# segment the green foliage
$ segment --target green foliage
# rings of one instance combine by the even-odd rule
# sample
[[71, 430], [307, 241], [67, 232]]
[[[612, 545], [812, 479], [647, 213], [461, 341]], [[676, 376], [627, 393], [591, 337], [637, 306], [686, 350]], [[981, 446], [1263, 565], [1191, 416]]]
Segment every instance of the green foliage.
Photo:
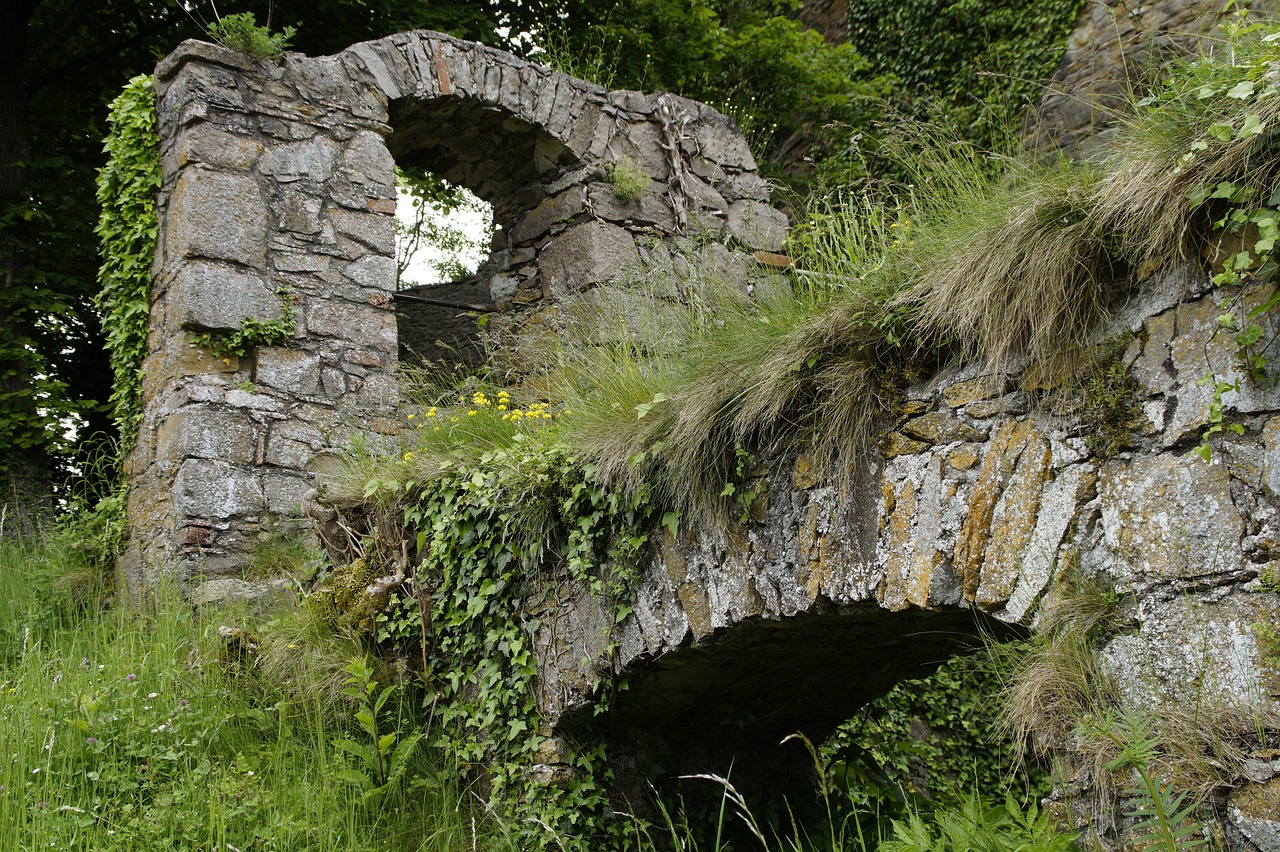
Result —
[[216, 41], [226, 47], [256, 58], [274, 59], [280, 56], [289, 46], [290, 41], [296, 34], [296, 28], [287, 25], [281, 32], [272, 34], [267, 27], [257, 26], [254, 15], [249, 12], [225, 15], [208, 26], [208, 34]]
[[[208, 850], [234, 848], [284, 852], [306, 848], [437, 852], [509, 848], [483, 814], [472, 811], [467, 793], [420, 748], [404, 759], [403, 781], [387, 790], [373, 809], [336, 779], [350, 760], [331, 740], [363, 729], [351, 725], [349, 706], [318, 691], [290, 693], [276, 676], [290, 667], [261, 674], [256, 651], [219, 636], [221, 626], [270, 643], [277, 628], [224, 611], [215, 620], [193, 613], [190, 604], [158, 594], [146, 610], [104, 606], [96, 595], [85, 599], [60, 581], [67, 566], [65, 552], [30, 539], [20, 546], [7, 538], [0, 543], [0, 746], [7, 757], [0, 769], [0, 847], [8, 849], [51, 848], [131, 852], [138, 849]], [[424, 733], [418, 723], [388, 713], [390, 700], [377, 718], [381, 738], [396, 730], [395, 752]], [[296, 649], [291, 667], [298, 667], [303, 650]]]
[[1149, 717], [1130, 711], [1118, 716], [1109, 716], [1095, 723], [1095, 731], [1110, 740], [1119, 748], [1119, 754], [1105, 765], [1105, 770], [1131, 769], [1138, 779], [1138, 786], [1123, 793], [1132, 805], [1127, 815], [1133, 822], [1129, 840], [1142, 849], [1163, 852], [1185, 852], [1207, 846], [1209, 842], [1204, 825], [1191, 818], [1199, 803], [1194, 799], [1188, 804], [1189, 791], [1175, 792], [1172, 784], [1160, 778], [1155, 770], [1156, 753], [1161, 744]]
[[[1021, 759], [1013, 742], [992, 734], [1000, 728], [1002, 677], [994, 658], [958, 657], [944, 664], [929, 678], [899, 683], [888, 694], [870, 703], [855, 717], [843, 725], [826, 747], [832, 752], [828, 762], [836, 783], [857, 807], [874, 811], [882, 820], [909, 815], [913, 810], [963, 807], [974, 794], [987, 798], [1000, 798]], [[1048, 793], [1049, 777], [1039, 764], [1028, 763], [1021, 778], [1028, 788], [1022, 793], [1035, 800]]]
[[99, 271], [100, 291], [95, 302], [101, 310], [114, 379], [111, 401], [114, 420], [121, 437], [119, 453], [122, 459], [134, 445], [141, 416], [141, 381], [149, 318], [151, 271], [158, 229], [156, 199], [161, 180], [155, 118], [155, 98], [150, 75], [134, 77], [113, 104], [109, 122], [111, 130], [104, 145], [110, 159], [99, 173], [97, 195], [101, 211], [96, 232], [101, 242], [102, 265]]
[[284, 344], [293, 338], [295, 329], [295, 315], [291, 291], [279, 290], [281, 307], [280, 316], [269, 320], [252, 317], [242, 319], [240, 328], [233, 331], [218, 330], [205, 332], [195, 335], [193, 339], [194, 345], [207, 348], [217, 357], [236, 356], [243, 357], [257, 347]]
[[386, 594], [371, 595], [366, 592], [368, 588], [378, 576], [378, 572], [367, 558], [359, 558], [345, 564], [335, 567], [309, 598], [329, 623], [340, 630], [349, 629], [365, 634], [372, 634], [377, 619], [387, 605], [388, 598]]
[[354, 717], [362, 732], [368, 736], [369, 742], [363, 743], [347, 738], [334, 739], [334, 746], [357, 759], [359, 768], [347, 768], [338, 774], [339, 779], [356, 785], [367, 802], [375, 802], [403, 781], [415, 751], [423, 737], [423, 732], [415, 732], [403, 737], [396, 730], [386, 731], [385, 716], [380, 726], [379, 717], [398, 688], [394, 684], [381, 688], [364, 656], [357, 656], [343, 669], [349, 674], [342, 694], [354, 700], [358, 707]]
[[[605, 596], [616, 623], [627, 617], [636, 561], [655, 522], [646, 492], [627, 494], [606, 488], [595, 472], [555, 439], [552, 424], [564, 413], [511, 392], [485, 388], [453, 395], [411, 413], [410, 448], [386, 459], [371, 458], [363, 464], [360, 494], [377, 518], [363, 543], [365, 566], [358, 580], [341, 580], [352, 592], [349, 612], [377, 610], [377, 616], [360, 620], [361, 629], [407, 651], [406, 660], [421, 656], [427, 703], [436, 721], [433, 740], [448, 761], [470, 771], [484, 766], [494, 808], [507, 819], [521, 848], [553, 842], [566, 849], [595, 849], [625, 834], [626, 824], [616, 820], [603, 785], [608, 773], [599, 745], [573, 746], [567, 756], [571, 777], [558, 787], [538, 786], [525, 773], [541, 740], [532, 689], [536, 672], [531, 641], [541, 625], [539, 592], [547, 569], [561, 571], [594, 594]], [[402, 559], [404, 538], [417, 556], [411, 569]], [[336, 588], [337, 579], [353, 567], [338, 570], [328, 583]], [[386, 589], [380, 602], [366, 589]]]
[[649, 186], [650, 178], [640, 165], [630, 157], [626, 156], [608, 164], [605, 170], [605, 179], [612, 188], [614, 196], [620, 203], [625, 204], [638, 200]]
[[983, 150], [1000, 151], [1011, 129], [1015, 134], [1024, 123], [1026, 112], [1039, 100], [1042, 85], [1060, 60], [1082, 0], [1051, 0], [1030, 4], [1009, 0], [978, 2], [972, 0], [854, 0], [849, 5], [849, 37], [856, 50], [870, 61], [869, 73], [885, 76], [894, 82], [891, 96], [900, 110], [911, 116], [939, 119], [958, 128], [963, 139]]
[[1091, 453], [1102, 459], [1113, 458], [1133, 444], [1134, 433], [1142, 415], [1139, 401], [1142, 391], [1123, 359], [1127, 338], [1079, 351], [1066, 353], [1043, 364], [1033, 372], [1033, 383], [1042, 379], [1052, 388], [1048, 395], [1047, 405], [1055, 414], [1072, 414], [1079, 420], [1080, 434]]
[[992, 804], [975, 795], [970, 795], [957, 806], [941, 809], [925, 817], [917, 812], [901, 821], [893, 821], [893, 837], [877, 847], [878, 852], [966, 852], [971, 849], [986, 852], [1070, 852], [1079, 848], [1076, 843], [1077, 835], [1062, 831], [1049, 811], [1039, 809], [1033, 799], [1023, 808], [1009, 795], [1002, 804]]
[[738, 121], [757, 155], [767, 161], [798, 131], [820, 138], [815, 153], [831, 135], [824, 127], [831, 121], [869, 126], [873, 100], [889, 92], [885, 78], [865, 73], [867, 63], [850, 45], [833, 45], [795, 19], [800, 3], [795, 0], [717, 0], [616, 2], [609, 0], [564, 0], [553, 16], [540, 25], [534, 35], [552, 48], [542, 56], [565, 72], [584, 74], [611, 87], [670, 91], [714, 105]]

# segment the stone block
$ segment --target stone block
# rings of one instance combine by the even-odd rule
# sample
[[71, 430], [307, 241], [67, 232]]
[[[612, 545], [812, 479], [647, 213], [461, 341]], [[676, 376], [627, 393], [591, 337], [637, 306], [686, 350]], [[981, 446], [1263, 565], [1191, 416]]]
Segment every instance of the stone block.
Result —
[[789, 230], [786, 215], [761, 201], [741, 200], [730, 205], [726, 221], [726, 227], [729, 234], [750, 250], [761, 250], [771, 252], [782, 251]]
[[352, 239], [370, 248], [389, 259], [395, 254], [395, 247], [394, 217], [371, 212], [362, 213], [346, 209], [334, 207], [329, 209], [328, 214], [337, 233]]
[[320, 358], [315, 352], [277, 347], [263, 347], [258, 350], [256, 362], [255, 381], [274, 389], [290, 393], [308, 396], [316, 394], [319, 388]]
[[277, 210], [279, 225], [282, 230], [294, 233], [307, 234], [316, 234], [321, 232], [320, 210], [322, 205], [320, 199], [297, 190], [289, 188], [282, 192]]
[[289, 182], [305, 179], [318, 182], [327, 181], [334, 173], [339, 147], [338, 143], [324, 136], [316, 135], [304, 141], [278, 145], [267, 150], [260, 159], [258, 169], [262, 174], [273, 177], [280, 182]]
[[239, 408], [267, 412], [281, 412], [285, 405], [279, 400], [267, 394], [236, 389], [232, 389], [225, 392], [224, 399], [227, 404]]
[[280, 297], [256, 275], [231, 268], [205, 262], [194, 262], [182, 267], [168, 293], [176, 308], [176, 317], [180, 327], [198, 330], [238, 330], [245, 319], [275, 320], [279, 318], [283, 309]]
[[158, 430], [156, 438], [156, 453], [158, 457], [172, 459], [199, 458], [224, 461], [234, 464], [250, 464], [253, 460], [257, 436], [254, 424], [243, 412], [207, 405], [186, 406], [165, 419]]
[[309, 333], [343, 339], [367, 348], [385, 352], [395, 352], [398, 345], [398, 333], [394, 313], [369, 306], [335, 301], [312, 304], [307, 310], [306, 323]]
[[986, 437], [984, 433], [946, 412], [935, 411], [923, 415], [909, 421], [901, 427], [905, 434], [915, 439], [936, 445], [943, 445], [958, 442], [984, 441]]
[[1196, 457], [1170, 454], [1136, 459], [1127, 464], [1114, 462], [1104, 467], [1099, 486], [1099, 505], [1104, 544], [1112, 556], [1111, 568], [1121, 579], [1152, 581], [1227, 573], [1238, 570], [1241, 558], [1240, 543], [1245, 524], [1232, 499], [1230, 475], [1225, 464], [1209, 464]]
[[391, 256], [370, 255], [348, 264], [343, 273], [347, 278], [365, 287], [372, 288], [390, 293], [395, 289], [396, 273], [396, 262]]
[[589, 199], [592, 210], [597, 216], [613, 222], [655, 226], [669, 233], [675, 232], [677, 225], [674, 212], [661, 184], [650, 181], [650, 186], [638, 199], [624, 203], [619, 200], [612, 186], [605, 183], [591, 183], [589, 190]]
[[188, 169], [182, 173], [173, 189], [165, 227], [167, 254], [173, 258], [198, 257], [238, 262], [247, 266], [262, 268], [266, 260], [267, 213], [257, 182], [250, 176], [209, 172], [199, 169]]
[[555, 223], [567, 221], [584, 210], [582, 188], [574, 187], [559, 194], [545, 199], [510, 227], [510, 238], [513, 245], [537, 239], [547, 233]]
[[210, 165], [222, 168], [243, 171], [250, 170], [264, 149], [262, 141], [222, 130], [210, 124], [202, 124], [190, 127], [179, 135], [176, 145], [177, 163], [181, 168], [193, 163]]
[[693, 135], [694, 148], [686, 153], [695, 154], [714, 164], [738, 170], [756, 171], [756, 162], [745, 140], [736, 130], [728, 118], [723, 118], [722, 121], [707, 120], [698, 125]]
[[307, 469], [317, 455], [317, 450], [310, 443], [291, 439], [273, 429], [267, 440], [263, 457], [263, 462], [268, 465], [300, 471]]
[[576, 226], [556, 238], [544, 249], [540, 258], [540, 270], [545, 284], [552, 293], [559, 295], [583, 291], [592, 285], [615, 279], [628, 271], [639, 268], [639, 256], [633, 239], [629, 233], [618, 227], [597, 220]]
[[222, 461], [199, 459], [188, 459], [182, 463], [175, 481], [175, 510], [180, 517], [218, 519], [260, 513], [264, 506], [262, 485], [252, 473]]
[[371, 131], [362, 131], [355, 134], [348, 142], [342, 157], [342, 169], [348, 178], [359, 183], [390, 189], [394, 187], [394, 160], [383, 139], [379, 134]]
[[306, 517], [302, 507], [307, 494], [313, 487], [312, 479], [309, 475], [292, 476], [281, 474], [268, 474], [263, 479], [263, 490], [268, 511], [274, 514], [290, 517]]

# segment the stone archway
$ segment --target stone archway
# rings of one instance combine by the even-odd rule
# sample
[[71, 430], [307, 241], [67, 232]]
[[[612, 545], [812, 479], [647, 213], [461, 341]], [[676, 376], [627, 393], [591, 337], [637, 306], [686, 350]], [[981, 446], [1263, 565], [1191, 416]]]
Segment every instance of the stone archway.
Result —
[[[319, 458], [355, 439], [377, 443], [398, 430], [394, 285], [395, 162], [422, 166], [494, 204], [498, 232], [484, 272], [489, 296], [502, 308], [528, 308], [610, 281], [656, 242], [693, 237], [732, 264], [748, 265], [751, 251], [778, 249], [785, 234], [786, 218], [768, 205], [769, 191], [733, 122], [705, 105], [667, 94], [609, 91], [487, 47], [431, 32], [409, 32], [359, 44], [333, 56], [261, 61], [206, 43], [186, 41], [156, 70], [163, 175], [141, 431], [128, 465], [133, 484], [128, 511], [135, 532], [122, 568], [125, 585], [138, 592], [168, 577], [201, 599], [262, 593], [241, 577], [260, 543], [278, 534], [310, 535], [305, 508]], [[625, 160], [648, 178], [638, 198], [622, 200], [605, 179], [607, 165]]]

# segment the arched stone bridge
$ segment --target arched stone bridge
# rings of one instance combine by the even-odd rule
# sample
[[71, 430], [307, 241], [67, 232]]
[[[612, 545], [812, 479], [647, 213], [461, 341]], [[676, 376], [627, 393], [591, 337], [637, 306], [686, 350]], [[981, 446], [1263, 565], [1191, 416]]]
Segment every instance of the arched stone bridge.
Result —
[[[377, 442], [397, 430], [393, 236], [394, 162], [420, 165], [492, 201], [499, 230], [480, 278], [494, 303], [533, 310], [562, 293], [607, 286], [621, 268], [687, 251], [707, 254], [737, 281], [780, 246], [786, 227], [733, 124], [709, 107], [670, 95], [610, 92], [488, 48], [417, 31], [354, 46], [336, 56], [263, 62], [199, 42], [187, 42], [157, 68], [163, 183], [142, 426], [129, 467], [132, 530], [121, 578], [135, 592], [171, 577], [202, 602], [260, 591], [241, 575], [257, 542], [283, 530], [310, 528], [303, 509], [320, 458], [355, 439]], [[540, 772], [557, 775], [557, 736], [574, 734], [589, 716], [597, 682], [627, 678], [604, 725], [622, 763], [660, 754], [701, 770], [767, 765], [778, 738], [799, 729], [817, 738], [898, 679], [925, 672], [983, 630], [1026, 630], [1062, 566], [1078, 566], [1113, 585], [1131, 627], [1108, 643], [1103, 656], [1134, 703], [1192, 700], [1208, 691], [1218, 699], [1276, 707], [1276, 672], [1251, 625], [1277, 621], [1280, 597], [1258, 581], [1280, 558], [1280, 400], [1246, 381], [1222, 403], [1243, 434], [1224, 434], [1210, 465], [1187, 454], [1210, 419], [1212, 392], [1197, 380], [1237, 376], [1231, 342], [1214, 334], [1225, 294], [1208, 289], [1203, 271], [1189, 266], [1154, 278], [1106, 333], [1124, 344], [1136, 402], [1132, 446], [1107, 459], [1090, 450], [1090, 425], [1071, 410], [1054, 410], [1052, 389], [976, 372], [944, 374], [910, 390], [896, 423], [843, 490], [821, 481], [803, 456], [774, 481], [751, 524], [694, 538], [665, 538], [645, 571], [634, 612], [608, 647], [612, 618], [586, 592], [565, 584], [549, 589], [541, 615], [539, 704], [549, 738]], [[214, 351], [206, 337], [237, 331], [249, 319], [286, 325], [290, 342], [236, 354]], [[651, 179], [642, 197], [624, 204], [604, 179], [604, 167], [626, 157]], [[1237, 834], [1280, 830], [1244, 806], [1233, 812]], [[1280, 782], [1259, 772], [1262, 795], [1280, 794]]]
[[[1204, 271], [1186, 266], [1156, 277], [1105, 334], [1122, 347], [1134, 383], [1131, 446], [1107, 458], [1090, 449], [1100, 425], [1083, 420], [1075, 410], [1083, 400], [976, 369], [946, 372], [910, 389], [896, 421], [844, 490], [821, 480], [803, 455], [773, 481], [751, 524], [677, 540], [667, 535], [644, 573], [633, 613], [610, 638], [608, 612], [581, 592], [547, 610], [541, 641], [544, 719], [571, 732], [592, 713], [595, 679], [624, 678], [628, 688], [615, 694], [608, 724], [621, 750], [693, 771], [734, 766], [735, 777], [759, 765], [780, 776], [778, 741], [798, 730], [818, 741], [859, 707], [905, 678], [921, 675], [964, 648], [1034, 630], [1037, 612], [1061, 575], [1077, 570], [1114, 588], [1129, 624], [1101, 653], [1127, 698], [1144, 708], [1207, 700], [1276, 708], [1280, 679], [1253, 627], [1280, 617], [1280, 595], [1260, 588], [1259, 578], [1280, 556], [1280, 394], [1244, 383], [1223, 402], [1245, 431], [1216, 448], [1212, 464], [1188, 453], [1208, 421], [1213, 391], [1198, 381], [1203, 375], [1236, 376], [1234, 344], [1214, 332], [1228, 295], [1208, 289]], [[1268, 288], [1245, 295], [1246, 305], [1267, 298]], [[1269, 357], [1280, 357], [1274, 336]]]

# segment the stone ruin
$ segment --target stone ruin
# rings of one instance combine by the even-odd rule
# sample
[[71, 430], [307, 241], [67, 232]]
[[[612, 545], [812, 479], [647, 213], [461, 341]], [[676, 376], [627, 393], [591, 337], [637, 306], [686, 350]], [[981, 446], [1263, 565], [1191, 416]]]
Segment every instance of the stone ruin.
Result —
[[[291, 53], [278, 63], [259, 61], [211, 44], [187, 41], [156, 68], [163, 185], [143, 395], [144, 417], [137, 447], [128, 462], [132, 538], [122, 571], [127, 587], [139, 590], [171, 577], [200, 600], [258, 593], [241, 576], [256, 542], [284, 531], [310, 529], [304, 507], [323, 456], [358, 439], [375, 442], [400, 428], [393, 371], [398, 357], [394, 261], [395, 163], [420, 166], [493, 204], [495, 224], [492, 252], [471, 292], [501, 310], [535, 311], [565, 294], [603, 285], [643, 260], [686, 250], [709, 256], [737, 281], [755, 253], [778, 251], [786, 234], [786, 218], [768, 204], [770, 191], [734, 123], [710, 107], [672, 95], [612, 92], [490, 48], [430, 32], [410, 32], [352, 46], [336, 56], [311, 58]], [[287, 322], [293, 331], [288, 344], [257, 347], [242, 357], [218, 351], [209, 339], [236, 332], [247, 322]], [[615, 162], [644, 171], [649, 184], [638, 199], [621, 202], [605, 175]], [[411, 326], [417, 305], [404, 302]]]
[[[1038, 404], [1047, 389], [975, 366], [947, 371], [909, 389], [900, 416], [847, 488], [824, 483], [802, 455], [756, 504], [752, 522], [725, 534], [662, 535], [643, 573], [633, 613], [618, 627], [616, 653], [604, 654], [609, 612], [566, 579], [549, 584], [537, 648], [545, 778], [574, 770], [557, 762], [559, 738], [582, 731], [600, 679], [626, 678], [629, 688], [593, 729], [609, 741], [621, 784], [643, 782], [636, 769], [657, 758], [671, 768], [775, 767], [778, 737], [799, 729], [815, 740], [899, 679], [925, 674], [980, 630], [1030, 631], [1062, 565], [1080, 565], [1115, 588], [1127, 626], [1101, 652], [1134, 706], [1214, 700], [1278, 712], [1280, 674], [1253, 626], [1280, 623], [1280, 594], [1261, 579], [1280, 570], [1280, 393], [1244, 382], [1221, 403], [1243, 434], [1224, 434], [1210, 465], [1187, 454], [1212, 416], [1212, 391], [1198, 382], [1206, 374], [1239, 379], [1231, 341], [1214, 333], [1226, 297], [1197, 263], [1153, 275], [1102, 334], [1121, 345], [1141, 408], [1129, 447], [1112, 456], [1094, 451], [1077, 412]], [[172, 579], [199, 601], [263, 593], [243, 575], [257, 541], [312, 526], [305, 510], [324, 458], [355, 440], [378, 443], [397, 433], [393, 164], [419, 164], [491, 201], [498, 229], [473, 293], [517, 318], [537, 314], [563, 294], [607, 288], [622, 268], [686, 251], [704, 253], [740, 280], [755, 264], [776, 262], [786, 226], [732, 122], [706, 106], [669, 95], [610, 92], [488, 48], [418, 31], [356, 45], [335, 56], [259, 62], [208, 44], [186, 42], [157, 68], [163, 185], [141, 432], [129, 463], [131, 540], [121, 577], [135, 593]], [[1260, 749], [1219, 806], [1221, 838], [1231, 850], [1280, 850], [1280, 752]], [[291, 340], [236, 356], [200, 344], [249, 321], [290, 323]], [[651, 178], [643, 197], [623, 205], [603, 178], [606, 165], [627, 158]], [[1267, 357], [1280, 364], [1280, 330], [1271, 311]], [[1088, 790], [1088, 767], [1061, 790]]]

